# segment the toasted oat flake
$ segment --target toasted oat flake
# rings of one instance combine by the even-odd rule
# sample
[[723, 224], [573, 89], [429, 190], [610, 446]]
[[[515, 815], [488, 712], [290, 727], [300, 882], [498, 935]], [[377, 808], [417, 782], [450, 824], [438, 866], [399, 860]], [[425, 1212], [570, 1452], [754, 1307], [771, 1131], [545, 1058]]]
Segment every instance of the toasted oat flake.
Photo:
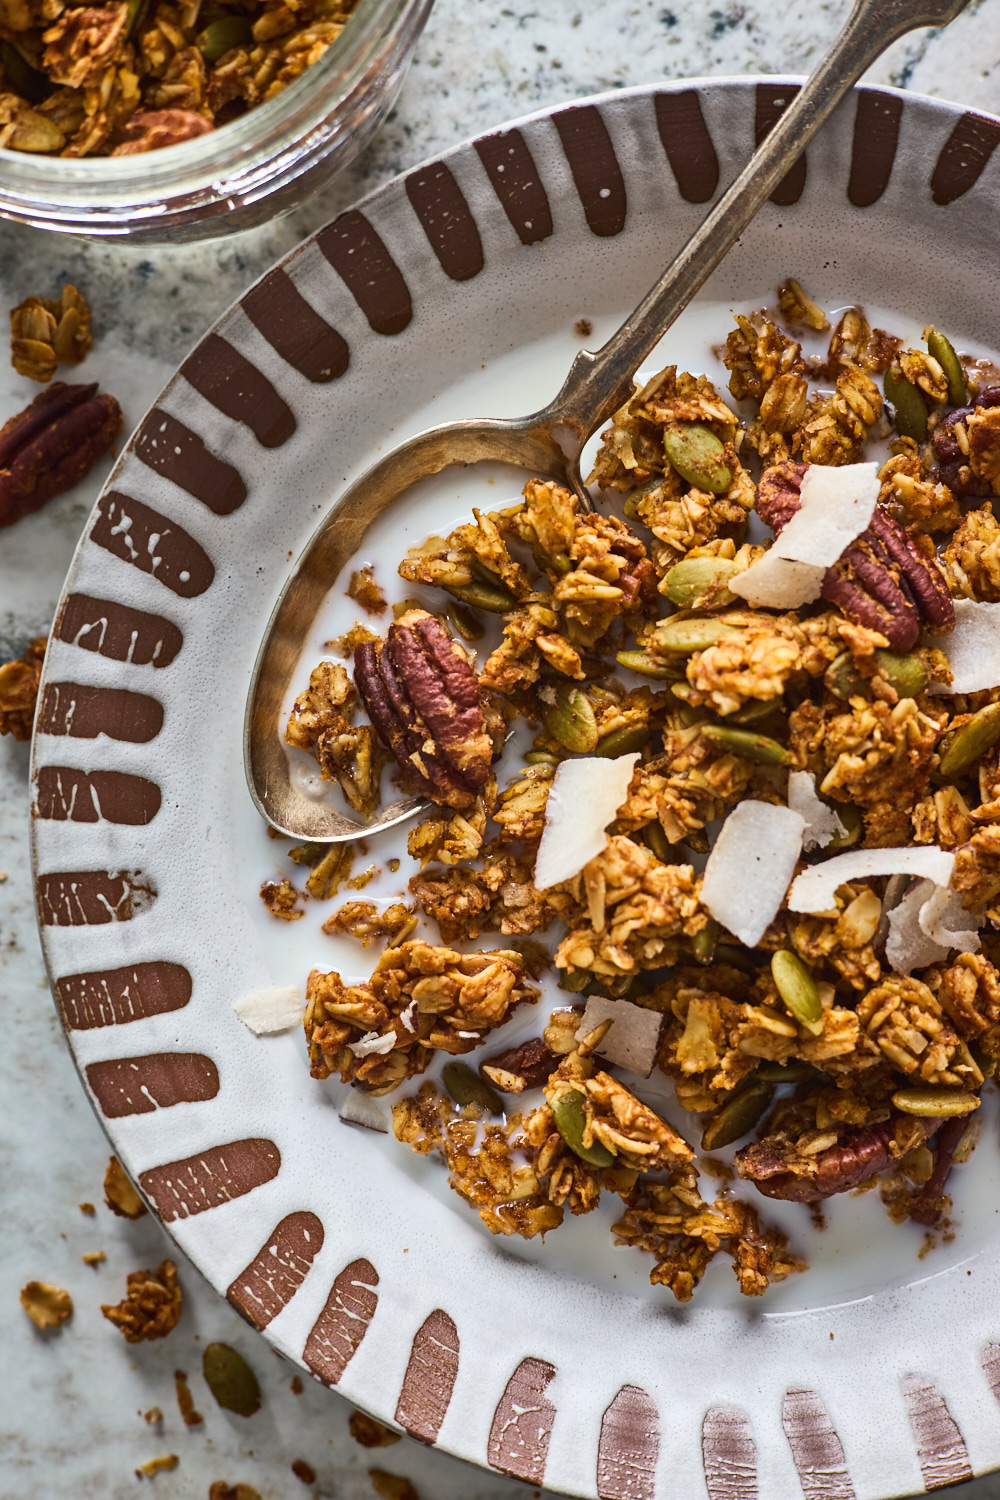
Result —
[[750, 799], [741, 802], [728, 816], [711, 851], [704, 873], [701, 900], [714, 917], [746, 945], [756, 946], [781, 905], [801, 852], [805, 822], [801, 815], [788, 808]]
[[607, 847], [607, 827], [626, 799], [638, 755], [634, 753], [615, 758], [586, 757], [562, 762], [556, 772], [546, 804], [545, 821], [534, 869], [534, 884], [538, 890], [545, 890], [571, 879]]
[[258, 1036], [278, 1033], [300, 1024], [304, 1011], [304, 1000], [298, 986], [292, 985], [261, 989], [250, 992], [234, 1002], [233, 1008], [244, 1025]]
[[967, 599], [958, 599], [954, 601], [955, 623], [953, 631], [948, 635], [935, 638], [934, 643], [947, 657], [951, 669], [952, 679], [950, 684], [935, 683], [929, 691], [941, 695], [985, 691], [1000, 685], [1000, 604], [975, 602]]
[[816, 794], [814, 777], [807, 771], [792, 771], [788, 780], [788, 807], [803, 818], [805, 827], [802, 843], [804, 849], [809, 850], [818, 847], [826, 847], [835, 836], [846, 836], [847, 830], [834, 809], [827, 804]]
[[928, 879], [944, 887], [949, 886], [955, 861], [954, 854], [932, 845], [921, 847], [903, 847], [851, 850], [814, 866], [796, 877], [789, 893], [788, 904], [792, 911], [814, 913], [834, 910], [836, 889], [849, 882], [883, 875], [907, 874]]
[[659, 1013], [623, 1000], [613, 1000], [593, 995], [589, 1000], [575, 1038], [580, 1041], [605, 1022], [612, 1022], [610, 1029], [603, 1037], [597, 1049], [600, 1055], [613, 1065], [627, 1069], [643, 1077], [649, 1077], [656, 1059], [657, 1050], [664, 1017]]

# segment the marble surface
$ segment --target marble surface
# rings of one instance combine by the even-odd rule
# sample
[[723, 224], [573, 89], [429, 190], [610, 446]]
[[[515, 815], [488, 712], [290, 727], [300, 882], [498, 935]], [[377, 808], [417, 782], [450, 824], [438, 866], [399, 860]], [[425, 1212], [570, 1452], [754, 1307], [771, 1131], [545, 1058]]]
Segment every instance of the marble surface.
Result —
[[[99, 1304], [123, 1296], [125, 1272], [177, 1253], [150, 1217], [133, 1223], [114, 1218], [101, 1202], [107, 1143], [83, 1096], [51, 1004], [35, 928], [27, 849], [27, 747], [0, 740], [0, 993], [6, 1025], [0, 1060], [0, 1394], [0, 1500], [21, 1500], [37, 1494], [86, 1500], [120, 1500], [137, 1492], [136, 1465], [158, 1454], [177, 1453], [180, 1466], [151, 1480], [159, 1497], [206, 1497], [211, 1480], [251, 1483], [266, 1500], [310, 1495], [355, 1500], [375, 1495], [367, 1471], [374, 1465], [411, 1478], [422, 1500], [512, 1500], [529, 1492], [524, 1485], [477, 1471], [405, 1439], [385, 1450], [363, 1450], [349, 1437], [347, 1403], [310, 1382], [298, 1397], [291, 1389], [292, 1372], [178, 1256], [186, 1306], [180, 1326], [167, 1342], [131, 1347], [101, 1317]], [[597, 91], [685, 76], [808, 71], [848, 11], [844, 0], [606, 0], [600, 7], [559, 0], [499, 6], [480, 0], [438, 0], [398, 105], [378, 138], [352, 170], [292, 216], [247, 235], [201, 246], [146, 250], [76, 241], [11, 225], [0, 226], [0, 306], [71, 280], [89, 296], [100, 336], [85, 373], [123, 396], [127, 424], [134, 425], [176, 363], [211, 322], [273, 259], [365, 191], [442, 148], [521, 113]], [[75, 491], [0, 535], [0, 661], [47, 629], [72, 550], [106, 469]], [[895, 45], [870, 75], [871, 79], [1000, 112], [1000, 0], [975, 0], [948, 32], [922, 32]], [[248, 1421], [218, 1409], [200, 1374], [201, 1350], [213, 1338], [231, 1342], [254, 1364], [265, 1396], [261, 1411]], [[38, 1334], [18, 1306], [18, 1290], [30, 1278], [50, 1279], [72, 1291], [75, 1315], [60, 1331]], [[173, 1374], [186, 1369], [204, 1424], [185, 1429], [174, 1401]], [[24, 405], [36, 390], [9, 370], [0, 372], [0, 420]], [[1000, 1475], [961, 1486], [962, 1500], [1000, 1500]], [[316, 1484], [304, 1487], [290, 1470], [299, 1457], [316, 1469]], [[162, 1426], [147, 1425], [140, 1414], [156, 1405], [165, 1413]], [[94, 1269], [79, 1258], [94, 1249], [107, 1254]], [[96, 1218], [79, 1211], [81, 1200], [98, 1204]]]

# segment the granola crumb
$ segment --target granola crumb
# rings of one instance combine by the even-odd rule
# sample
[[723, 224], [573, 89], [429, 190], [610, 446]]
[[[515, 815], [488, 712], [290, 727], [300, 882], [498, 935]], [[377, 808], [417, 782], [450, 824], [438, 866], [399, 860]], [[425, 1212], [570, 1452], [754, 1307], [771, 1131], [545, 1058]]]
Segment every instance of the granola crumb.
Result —
[[112, 1156], [109, 1160], [104, 1179], [104, 1203], [118, 1216], [134, 1220], [142, 1217], [148, 1213], [148, 1209], [136, 1190], [116, 1157]]
[[408, 1479], [377, 1469], [370, 1469], [369, 1474], [374, 1490], [384, 1500], [420, 1500], [417, 1490]]
[[574, 333], [581, 338], [587, 338], [593, 333], [593, 324], [591, 320], [581, 316], [574, 324]]
[[316, 1471], [304, 1459], [297, 1459], [291, 1465], [292, 1471], [303, 1484], [310, 1485], [314, 1483], [316, 1479]]
[[171, 1471], [177, 1468], [179, 1464], [179, 1456], [175, 1454], [169, 1454], [154, 1458], [139, 1466], [135, 1471], [136, 1477], [153, 1478], [157, 1473]]
[[154, 1425], [163, 1421], [163, 1411], [157, 1406], [153, 1406], [142, 1414], [145, 1422], [150, 1425]]
[[388, 868], [391, 873], [395, 873], [399, 871], [401, 861], [399, 859], [394, 857], [388, 861]]
[[361, 890], [378, 874], [377, 866], [373, 864], [365, 871], [347, 881], [348, 888], [354, 890]]
[[18, 373], [43, 385], [51, 380], [59, 363], [80, 364], [92, 347], [90, 330], [91, 310], [85, 298], [71, 284], [65, 284], [58, 301], [31, 295], [11, 311], [11, 363]]
[[105, 1251], [98, 1251], [94, 1252], [86, 1252], [82, 1254], [81, 1258], [84, 1263], [93, 1266], [95, 1266], [105, 1261], [107, 1257]]
[[175, 1369], [175, 1388], [178, 1407], [185, 1425], [191, 1427], [199, 1425], [204, 1421], [203, 1417], [195, 1408], [193, 1396], [188, 1385], [186, 1373]]
[[352, 573], [346, 595], [358, 603], [369, 613], [377, 616], [383, 614], [387, 606], [386, 599], [374, 578], [371, 564], [367, 564]]
[[261, 1500], [261, 1496], [257, 1490], [248, 1484], [240, 1483], [230, 1486], [226, 1481], [218, 1480], [211, 1484], [208, 1495], [208, 1500]]
[[166, 1258], [155, 1272], [142, 1270], [127, 1274], [127, 1294], [118, 1305], [101, 1304], [102, 1314], [117, 1327], [130, 1344], [164, 1337], [172, 1331], [181, 1316], [183, 1301], [182, 1291], [177, 1281], [177, 1269], [175, 1263]]
[[32, 640], [21, 656], [0, 665], [0, 735], [11, 734], [15, 740], [25, 742], [31, 738], [35, 707], [48, 637], [41, 636]]
[[304, 1389], [302, 1378], [297, 1375], [291, 1380], [291, 1390], [294, 1395], [298, 1396], [302, 1394]]
[[53, 1284], [37, 1281], [29, 1281], [20, 1291], [20, 1301], [25, 1311], [36, 1327], [42, 1330], [59, 1327], [73, 1314], [73, 1303], [69, 1292]]
[[349, 1421], [349, 1431], [354, 1440], [365, 1448], [373, 1448], [390, 1446], [400, 1441], [401, 1435], [361, 1411], [355, 1410], [351, 1415]]
[[300, 893], [285, 876], [279, 883], [264, 881], [260, 887], [260, 897], [272, 916], [284, 921], [293, 921], [302, 918], [305, 914], [304, 909], [298, 909], [297, 904], [302, 897]]
[[[96, 1216], [96, 1207], [91, 1203], [87, 1202], [83, 1202], [78, 1205], [81, 1212], [89, 1216]], [[4, 879], [7, 877], [3, 876], [0, 879]]]

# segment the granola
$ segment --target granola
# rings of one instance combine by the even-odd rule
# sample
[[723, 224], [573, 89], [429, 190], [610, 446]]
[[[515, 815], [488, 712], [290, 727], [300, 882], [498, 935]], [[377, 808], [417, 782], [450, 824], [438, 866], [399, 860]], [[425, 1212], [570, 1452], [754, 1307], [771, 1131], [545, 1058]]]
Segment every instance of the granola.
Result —
[[[411, 595], [394, 603], [362, 565], [351, 576], [350, 595], [369, 610], [392, 602], [394, 620], [382, 636], [356, 625], [341, 647], [354, 669], [323, 661], [294, 705], [286, 738], [323, 764], [325, 736], [362, 733], [357, 693], [376, 739], [431, 804], [406, 841], [415, 869], [390, 899], [347, 901], [322, 930], [388, 946], [359, 973], [310, 973], [304, 1022], [312, 1074], [392, 1097], [395, 1139], [446, 1169], [451, 1187], [497, 1236], [543, 1237], [618, 1197], [613, 1241], [653, 1255], [652, 1281], [687, 1302], [716, 1256], [728, 1256], [745, 1296], [806, 1268], [791, 1244], [738, 1190], [812, 1205], [875, 1180], [890, 1217], [938, 1229], [950, 1222], [949, 1175], [971, 1152], [981, 1094], [1000, 1058], [1000, 716], [1000, 689], [953, 694], [946, 649], [956, 601], [1000, 602], [1000, 394], [931, 327], [921, 349], [871, 324], [860, 306], [832, 318], [791, 278], [772, 309], [738, 315], [723, 354], [734, 404], [706, 377], [669, 366], [639, 386], [603, 432], [590, 482], [616, 513], [582, 511], [578, 497], [552, 479], [529, 479], [520, 498], [410, 548], [397, 569]], [[744, 580], [806, 503], [812, 466], [844, 470], [889, 436], [868, 476], [869, 521], [817, 568], [814, 592], [793, 607], [750, 605]], [[787, 870], [752, 934], [713, 896], [712, 864], [745, 813], [791, 841]], [[625, 794], [594, 846], [542, 889], [546, 842], [555, 827], [570, 843], [589, 809], [565, 807], [568, 784]], [[678, 1130], [635, 1075], [618, 1076], [642, 1035], [651, 1088], [670, 1090], [687, 1123]], [[811, 905], [794, 891], [843, 849], [861, 859]], [[762, 834], [739, 846], [730, 879], [758, 900], [753, 866], [775, 853]], [[951, 874], [911, 880], [891, 859], [918, 852]], [[557, 990], [569, 998], [535, 1022], [528, 1007]], [[485, 950], [487, 933], [520, 945]]]
[[177, 1280], [177, 1267], [171, 1260], [165, 1259], [156, 1271], [141, 1270], [127, 1274], [127, 1295], [116, 1305], [101, 1304], [103, 1316], [117, 1327], [128, 1343], [136, 1343], [165, 1337], [173, 1330], [180, 1318], [183, 1304], [182, 1292]]

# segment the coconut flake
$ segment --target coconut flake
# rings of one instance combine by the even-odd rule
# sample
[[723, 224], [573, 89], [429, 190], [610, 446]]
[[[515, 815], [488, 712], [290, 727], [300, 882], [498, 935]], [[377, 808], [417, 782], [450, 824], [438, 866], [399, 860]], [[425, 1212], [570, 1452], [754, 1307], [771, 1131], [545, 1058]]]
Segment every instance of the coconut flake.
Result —
[[284, 1031], [301, 1023], [304, 1013], [304, 1001], [297, 985], [256, 990], [245, 995], [234, 1002], [233, 1008], [240, 1020], [256, 1035], [272, 1034]]
[[704, 872], [701, 899], [713, 916], [746, 946], [755, 947], [780, 907], [800, 855], [805, 823], [801, 815], [788, 808], [750, 799], [741, 802], [726, 819], [711, 852]]
[[416, 1033], [417, 1002], [414, 998], [405, 1008], [400, 1014], [399, 1019], [406, 1030], [412, 1033]]
[[544, 826], [534, 869], [534, 885], [541, 892], [575, 877], [589, 861], [601, 853], [607, 844], [606, 829], [626, 799], [638, 753], [613, 758], [589, 757], [564, 761], [558, 767], [548, 795]]
[[356, 1058], [362, 1058], [372, 1054], [384, 1055], [392, 1050], [396, 1042], [396, 1036], [393, 1031], [383, 1035], [373, 1031], [364, 1035], [360, 1040], [346, 1043]]
[[598, 1047], [598, 1053], [610, 1063], [645, 1077], [650, 1075], [655, 1061], [664, 1018], [662, 1014], [623, 1000], [614, 1000], [596, 996], [589, 998], [576, 1038], [578, 1042], [608, 1019], [613, 1023]]
[[752, 605], [793, 609], [818, 597], [826, 571], [871, 523], [879, 492], [878, 465], [871, 462], [836, 467], [810, 464], [801, 481], [800, 506], [764, 556], [728, 582], [731, 590]]
[[930, 692], [938, 694], [963, 694], [992, 689], [1000, 683], [1000, 603], [980, 603], [969, 600], [955, 600], [955, 627], [949, 635], [934, 638], [934, 643], [947, 657], [952, 673], [951, 684], [934, 684]]
[[835, 909], [835, 893], [839, 887], [853, 880], [900, 873], [928, 879], [946, 888], [950, 882], [955, 859], [953, 854], [932, 845], [919, 847], [876, 848], [848, 851], [816, 865], [800, 874], [792, 884], [788, 905], [794, 912], [817, 913]]
[[344, 1122], [387, 1134], [389, 1129], [384, 1107], [379, 1100], [361, 1090], [351, 1088], [339, 1111], [339, 1116]]
[[980, 941], [975, 927], [959, 927], [960, 922], [976, 924], [982, 922], [965, 911], [958, 896], [947, 888], [935, 884], [932, 880], [923, 879], [888, 914], [889, 933], [885, 948], [886, 957], [895, 972], [906, 975], [913, 970], [947, 958], [949, 951], [974, 952], [979, 950]]
[[804, 821], [803, 849], [810, 850], [817, 847], [825, 847], [836, 836], [846, 836], [848, 831], [835, 811], [817, 796], [813, 775], [807, 771], [794, 771], [789, 774], [787, 800], [789, 808], [800, 815]]

